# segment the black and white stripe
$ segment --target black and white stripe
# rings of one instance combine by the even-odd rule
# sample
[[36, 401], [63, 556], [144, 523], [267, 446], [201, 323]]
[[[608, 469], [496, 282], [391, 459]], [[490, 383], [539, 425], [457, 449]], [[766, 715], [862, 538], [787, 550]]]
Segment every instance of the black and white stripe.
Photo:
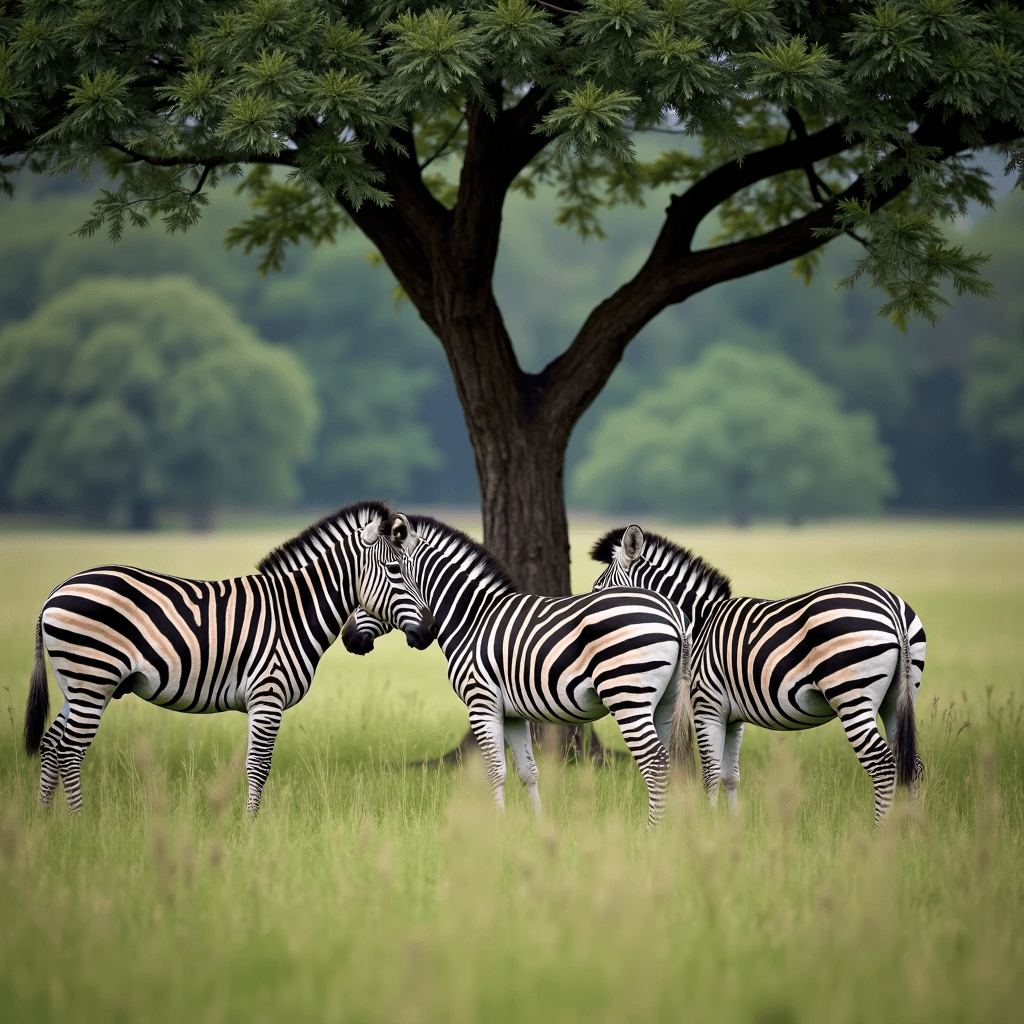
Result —
[[[108, 565], [78, 573], [54, 590], [44, 604], [37, 623], [35, 659], [25, 723], [25, 750], [41, 754], [40, 802], [47, 805], [62, 780], [71, 811], [82, 809], [80, 767], [108, 702], [129, 692], [171, 710], [192, 713], [242, 711], [248, 714], [248, 810], [257, 811], [283, 712], [306, 696], [320, 658], [337, 638], [345, 621], [361, 603], [379, 619], [405, 629], [411, 645], [427, 646], [433, 637], [429, 613], [405, 585], [395, 542], [407, 536], [407, 521], [378, 502], [366, 502], [339, 510], [271, 553], [259, 565], [260, 574], [219, 581], [191, 581], [128, 566]], [[60, 712], [43, 735], [48, 702], [44, 648], [65, 699]]]
[[405, 549], [409, 554], [407, 573], [433, 615], [454, 690], [467, 705], [471, 728], [480, 746], [498, 806], [503, 806], [506, 774], [504, 746], [507, 742], [536, 812], [541, 812], [529, 722], [589, 723], [611, 713], [648, 784], [650, 825], [660, 818], [668, 770], [668, 747], [675, 720], [679, 734], [689, 738], [690, 718], [686, 685], [680, 685], [687, 649], [680, 614], [671, 601], [635, 587], [566, 598], [521, 595], [507, 574], [484, 549], [460, 532], [428, 517], [413, 516]]
[[[873, 782], [875, 822], [880, 823], [891, 805], [895, 782], [914, 788], [923, 768], [916, 752], [914, 702], [924, 669], [926, 638], [921, 620], [900, 597], [872, 583], [857, 582], [835, 585], [787, 599], [731, 598], [728, 580], [690, 552], [661, 537], [632, 527], [611, 531], [594, 546], [592, 557], [608, 566], [594, 583], [594, 591], [626, 585], [645, 587], [671, 598], [685, 613], [693, 635], [691, 699], [705, 785], [713, 803], [722, 781], [731, 805], [735, 803], [739, 777], [739, 753], [745, 722], [777, 731], [811, 728], [838, 717], [858, 758]], [[882, 737], [876, 721], [880, 714], [889, 744]]]

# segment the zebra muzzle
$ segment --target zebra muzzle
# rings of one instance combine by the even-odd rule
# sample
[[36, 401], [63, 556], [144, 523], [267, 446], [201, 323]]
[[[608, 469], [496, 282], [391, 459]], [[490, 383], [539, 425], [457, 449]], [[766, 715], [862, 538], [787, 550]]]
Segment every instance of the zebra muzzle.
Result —
[[342, 632], [342, 642], [346, 649], [351, 653], [362, 656], [371, 652], [374, 647], [374, 635], [369, 631], [360, 630], [356, 622], [355, 612], [353, 612], [345, 622]]
[[425, 610], [420, 622], [415, 626], [405, 631], [408, 645], [418, 650], [422, 650], [428, 648], [437, 636], [436, 624], [433, 615], [429, 610]]

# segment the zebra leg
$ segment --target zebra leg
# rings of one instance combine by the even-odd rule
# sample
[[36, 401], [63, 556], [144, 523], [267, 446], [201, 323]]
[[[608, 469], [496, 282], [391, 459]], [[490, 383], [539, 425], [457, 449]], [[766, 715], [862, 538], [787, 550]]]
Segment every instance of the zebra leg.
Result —
[[632, 707], [611, 708], [611, 713], [618, 725], [628, 748], [635, 759], [648, 788], [649, 803], [648, 812], [648, 829], [657, 824], [662, 816], [669, 766], [668, 750], [662, 742], [655, 725], [654, 709]]
[[874, 791], [874, 824], [880, 825], [892, 803], [896, 772], [895, 759], [888, 745], [882, 737], [877, 725], [877, 705], [865, 695], [839, 706], [833, 705], [859, 761], [871, 778]]
[[529, 725], [525, 719], [510, 719], [506, 718], [504, 722], [504, 738], [512, 753], [518, 773], [528, 792], [535, 815], [539, 818], [543, 814], [538, 787], [538, 772], [534, 757]]
[[267, 702], [253, 704], [248, 710], [248, 745], [246, 763], [246, 771], [248, 782], [247, 810], [252, 816], [258, 812], [263, 789], [270, 771], [274, 745], [280, 726], [283, 710], [279, 705]]
[[727, 722], [720, 715], [695, 712], [694, 723], [702, 768], [702, 780], [712, 807], [717, 807], [719, 786], [722, 775], [722, 766]]
[[101, 717], [113, 691], [113, 686], [105, 692], [88, 691], [80, 689], [67, 698], [68, 709], [62, 734], [56, 745], [56, 757], [59, 775], [64, 787], [70, 811], [74, 813], [81, 811], [83, 804], [81, 785], [81, 767], [86, 753], [97, 732]]
[[70, 705], [66, 699], [60, 711], [43, 735], [40, 745], [40, 769], [39, 804], [42, 808], [48, 806], [54, 795], [59, 781], [60, 773], [58, 759], [58, 751], [67, 721]]
[[506, 766], [504, 753], [505, 729], [503, 720], [488, 703], [475, 702], [469, 705], [469, 720], [471, 729], [477, 741], [484, 759], [485, 768], [493, 791], [495, 803], [499, 810], [504, 810], [504, 786], [506, 778]]
[[740, 776], [739, 765], [739, 757], [745, 722], [736, 720], [728, 723], [726, 727], [721, 772], [721, 778], [725, 786], [729, 809], [735, 809], [737, 802], [737, 795]]
[[674, 706], [674, 691], [666, 693], [654, 709], [654, 726], [659, 739], [666, 749], [670, 749], [673, 710]]

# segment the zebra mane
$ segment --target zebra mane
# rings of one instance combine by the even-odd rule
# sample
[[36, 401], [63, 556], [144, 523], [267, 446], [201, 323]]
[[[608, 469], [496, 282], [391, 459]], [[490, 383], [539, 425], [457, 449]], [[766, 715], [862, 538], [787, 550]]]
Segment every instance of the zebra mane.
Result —
[[257, 570], [265, 575], [278, 576], [291, 572], [314, 560], [322, 553], [336, 544], [342, 537], [361, 530], [376, 517], [384, 524], [389, 524], [393, 516], [392, 510], [383, 502], [372, 500], [364, 500], [344, 507], [324, 517], [267, 554], [257, 565]]
[[[644, 531], [643, 557], [673, 577], [681, 578], [686, 573], [692, 574], [694, 580], [706, 581], [708, 592], [716, 591], [723, 600], [731, 597], [731, 582], [725, 575], [688, 550], [658, 534]], [[611, 563], [628, 527], [621, 527], [609, 531], [595, 543], [591, 551], [591, 559], [607, 565]]]
[[500, 590], [516, 592], [520, 590], [519, 585], [500, 561], [484, 547], [461, 531], [447, 524], [425, 515], [409, 515], [409, 521], [413, 532], [432, 547], [442, 548], [460, 562], [460, 568], [484, 583], [495, 583]]

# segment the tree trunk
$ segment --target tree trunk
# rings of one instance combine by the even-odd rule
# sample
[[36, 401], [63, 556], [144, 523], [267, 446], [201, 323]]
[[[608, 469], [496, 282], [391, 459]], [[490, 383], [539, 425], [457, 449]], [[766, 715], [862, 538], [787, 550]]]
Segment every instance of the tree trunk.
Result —
[[[485, 541], [489, 549], [504, 563], [524, 593], [558, 596], [571, 595], [570, 568], [571, 556], [564, 496], [564, 463], [566, 440], [573, 424], [563, 424], [553, 440], [547, 429], [531, 423], [496, 434], [484, 423], [470, 429], [480, 484]], [[603, 763], [608, 753], [590, 726], [532, 724], [533, 740], [550, 756], [576, 760], [588, 755]], [[470, 734], [459, 744], [458, 757], [474, 743]]]
[[552, 443], [529, 425], [521, 423], [497, 437], [485, 424], [470, 430], [473, 441], [480, 489], [485, 542], [490, 550], [502, 561], [525, 593], [564, 596], [571, 593], [569, 537], [563, 490], [564, 442]]
[[[485, 545], [505, 566], [524, 593], [558, 596], [570, 596], [570, 546], [564, 496], [564, 463], [566, 446], [577, 417], [571, 407], [560, 405], [555, 410], [544, 408], [545, 383], [541, 375], [526, 375], [500, 356], [513, 350], [488, 282], [485, 295], [479, 297], [484, 316], [449, 324], [442, 337], [465, 414], [474, 453], [480, 489]], [[602, 763], [610, 754], [588, 725], [533, 725], [534, 740], [551, 756], [577, 759], [588, 755]], [[440, 763], [456, 762], [477, 745], [470, 732]], [[491, 345], [480, 345], [480, 336], [490, 337]]]

